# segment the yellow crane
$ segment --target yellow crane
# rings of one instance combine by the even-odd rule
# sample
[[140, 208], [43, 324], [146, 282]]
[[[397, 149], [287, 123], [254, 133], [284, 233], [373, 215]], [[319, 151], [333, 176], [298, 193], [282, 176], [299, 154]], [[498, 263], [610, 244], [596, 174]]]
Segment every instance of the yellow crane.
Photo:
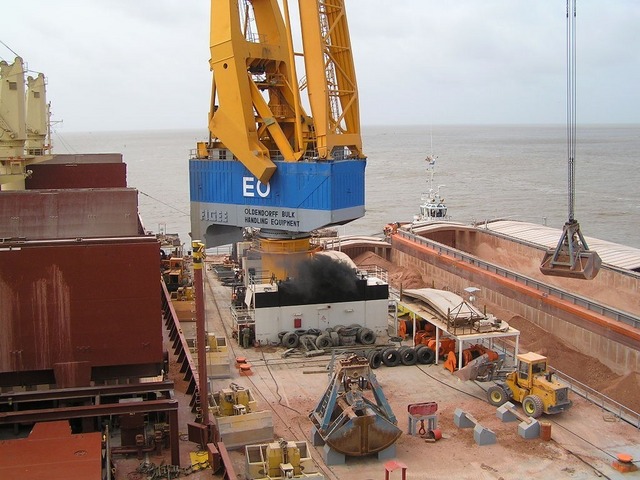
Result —
[[[211, 101], [208, 123], [210, 135], [208, 142], [198, 142], [195, 158], [190, 160], [192, 235], [205, 241], [208, 247], [240, 240], [243, 228], [259, 229], [260, 248], [264, 254], [305, 256], [309, 251], [310, 232], [329, 225], [343, 224], [364, 215], [364, 171], [366, 159], [362, 151], [357, 85], [344, 0], [298, 0], [302, 52], [294, 52], [291, 17], [288, 0], [283, 0], [281, 9], [278, 0], [211, 0], [210, 66], [213, 73]], [[299, 55], [303, 58], [305, 75], [298, 78], [296, 59]], [[272, 260], [270, 267], [288, 262], [281, 258]], [[287, 274], [281, 268], [278, 276]]]
[[49, 118], [49, 105], [46, 101], [45, 77], [41, 72], [35, 77], [28, 76], [25, 87], [23, 59], [17, 56], [13, 63], [9, 64], [5, 61], [0, 61], [0, 190], [25, 190], [25, 179], [32, 173], [27, 167], [31, 164], [42, 162], [52, 157], [46, 154], [50, 151]]
[[276, 0], [246, 0], [240, 3], [227, 0], [212, 0], [211, 19], [211, 68], [213, 72], [211, 108], [209, 115], [209, 129], [215, 141], [209, 145], [224, 145], [263, 183], [268, 182], [276, 168], [271, 156], [280, 156], [285, 161], [298, 161], [316, 155], [324, 159], [331, 158], [336, 147], [349, 147], [350, 155], [363, 159], [356, 80], [345, 10], [343, 1], [326, 2], [321, 0], [299, 2], [299, 7], [306, 73], [305, 83], [313, 117], [308, 116], [301, 104], [299, 81], [296, 74], [288, 1], [284, 1], [283, 15]]

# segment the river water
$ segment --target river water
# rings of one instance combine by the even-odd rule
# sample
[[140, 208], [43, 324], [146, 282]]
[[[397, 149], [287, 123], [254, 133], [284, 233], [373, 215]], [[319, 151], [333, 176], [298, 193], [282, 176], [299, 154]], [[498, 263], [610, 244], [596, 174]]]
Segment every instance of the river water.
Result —
[[[434, 185], [440, 185], [452, 220], [468, 223], [500, 218], [506, 218], [543, 224], [560, 229], [568, 217], [566, 128], [562, 126], [516, 126], [512, 125], [472, 126], [375, 126], [363, 128], [364, 150], [368, 157], [366, 173], [366, 215], [339, 229], [340, 234], [378, 234], [388, 222], [411, 220], [418, 210], [422, 193], [428, 189], [426, 155], [436, 156]], [[184, 242], [188, 242], [190, 229], [189, 206], [188, 158], [196, 143], [207, 138], [207, 131], [182, 130], [178, 131], [150, 131], [58, 133], [53, 136], [54, 153], [122, 153], [127, 166], [128, 185], [139, 189], [139, 207], [146, 229], [156, 232], [163, 228], [172, 233], [179, 233]], [[640, 125], [578, 126], [576, 157], [576, 193], [575, 216], [584, 235], [640, 248], [640, 170], [636, 165], [640, 159]]]

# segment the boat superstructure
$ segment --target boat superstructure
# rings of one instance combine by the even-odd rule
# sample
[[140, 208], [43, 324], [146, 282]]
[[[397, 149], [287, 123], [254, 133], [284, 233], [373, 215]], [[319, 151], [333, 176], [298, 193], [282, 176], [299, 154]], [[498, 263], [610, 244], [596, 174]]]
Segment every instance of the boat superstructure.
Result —
[[428, 180], [427, 179], [428, 190], [422, 194], [418, 214], [414, 216], [414, 224], [419, 224], [435, 220], [443, 220], [447, 219], [447, 207], [444, 199], [440, 193], [440, 189], [446, 185], [438, 185], [434, 188], [434, 179], [436, 159], [432, 154], [426, 157], [427, 166]]

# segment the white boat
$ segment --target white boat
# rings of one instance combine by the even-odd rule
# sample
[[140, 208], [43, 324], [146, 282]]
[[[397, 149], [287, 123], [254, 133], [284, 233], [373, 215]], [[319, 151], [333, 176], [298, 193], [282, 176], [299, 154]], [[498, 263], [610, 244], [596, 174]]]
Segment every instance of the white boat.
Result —
[[447, 218], [447, 208], [443, 198], [440, 194], [440, 188], [446, 185], [439, 185], [434, 188], [434, 174], [436, 157], [429, 154], [425, 160], [428, 162], [428, 168], [427, 170], [429, 175], [428, 182], [429, 187], [428, 191], [422, 194], [419, 214], [414, 216], [414, 223], [422, 223], [428, 221], [439, 220], [443, 220]]

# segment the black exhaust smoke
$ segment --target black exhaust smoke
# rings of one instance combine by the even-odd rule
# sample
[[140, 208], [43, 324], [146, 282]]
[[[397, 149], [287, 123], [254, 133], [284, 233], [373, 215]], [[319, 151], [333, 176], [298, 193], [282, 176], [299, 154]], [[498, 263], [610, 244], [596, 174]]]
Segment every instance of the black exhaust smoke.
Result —
[[288, 279], [279, 285], [280, 292], [291, 300], [296, 297], [296, 303], [326, 303], [350, 301], [361, 299], [359, 284], [365, 281], [360, 279], [353, 268], [347, 264], [325, 255], [315, 255], [299, 264], [297, 277]]

